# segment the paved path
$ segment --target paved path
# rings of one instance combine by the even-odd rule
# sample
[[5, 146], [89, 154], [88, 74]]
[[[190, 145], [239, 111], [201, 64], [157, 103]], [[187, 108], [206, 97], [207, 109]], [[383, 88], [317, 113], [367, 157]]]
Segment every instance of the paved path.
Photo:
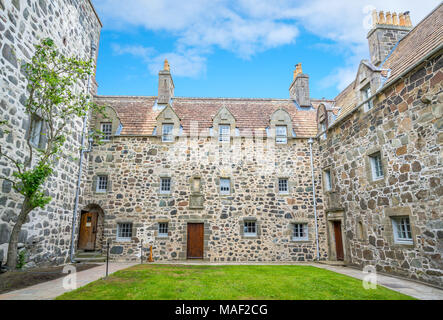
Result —
[[[63, 284], [65, 277], [64, 277], [42, 283], [33, 286], [3, 294], [0, 295], [0, 300], [50, 300], [70, 290], [64, 289]], [[106, 265], [105, 264], [76, 273], [77, 288], [104, 277], [106, 272]], [[109, 274], [136, 264], [137, 263], [109, 263]]]

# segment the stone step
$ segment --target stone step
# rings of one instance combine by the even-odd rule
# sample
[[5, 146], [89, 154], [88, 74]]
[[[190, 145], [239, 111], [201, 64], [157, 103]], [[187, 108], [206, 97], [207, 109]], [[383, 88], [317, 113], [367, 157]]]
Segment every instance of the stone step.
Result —
[[76, 257], [75, 260], [77, 262], [104, 262], [106, 261], [106, 257], [104, 256], [99, 256], [95, 257]]
[[317, 261], [318, 263], [327, 265], [336, 266], [345, 266], [347, 265], [346, 262], [342, 261], [325, 260], [324, 260], [322, 261]]
[[88, 257], [101, 256], [102, 254], [102, 252], [98, 251], [77, 251], [76, 254], [77, 257]]

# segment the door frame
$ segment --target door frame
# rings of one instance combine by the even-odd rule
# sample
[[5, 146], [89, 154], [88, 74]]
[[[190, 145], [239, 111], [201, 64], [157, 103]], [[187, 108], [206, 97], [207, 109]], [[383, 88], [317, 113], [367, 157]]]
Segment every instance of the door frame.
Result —
[[[77, 249], [80, 250], [90, 250], [94, 251], [96, 250], [97, 238], [97, 230], [99, 215], [99, 213], [94, 211], [90, 211], [82, 210], [80, 216], [80, 221], [77, 245]], [[95, 215], [95, 226], [93, 226], [93, 228], [92, 233], [95, 234], [93, 244], [93, 249], [81, 249], [80, 246], [80, 239], [82, 235], [82, 231], [83, 223], [82, 225], [83, 216], [89, 213]], [[94, 231], [95, 229], [95, 233]]]
[[345, 226], [345, 216], [343, 211], [331, 211], [326, 213], [327, 215], [327, 224], [328, 242], [329, 260], [333, 261], [337, 261], [336, 243], [335, 238], [334, 223], [335, 221], [340, 222], [341, 226], [342, 243], [343, 251], [343, 260], [344, 262], [348, 261], [347, 249], [347, 245], [345, 239], [344, 224]]
[[210, 225], [208, 221], [204, 219], [193, 218], [185, 218], [181, 230], [179, 231], [182, 236], [181, 245], [181, 250], [178, 255], [177, 259], [182, 260], [187, 260], [187, 223], [204, 223], [204, 232], [203, 239], [204, 243], [203, 248], [203, 261], [208, 261], [210, 260], [208, 256], [209, 254], [209, 243], [212, 232], [210, 229]]
[[[187, 231], [187, 235], [186, 240], [187, 244], [186, 249], [187, 247], [186, 254], [186, 258], [189, 259], [203, 259], [205, 255], [205, 247], [204, 242], [205, 244], [205, 237], [204, 239], [205, 233], [205, 228], [204, 223], [198, 222], [188, 222], [186, 227]], [[202, 256], [200, 257], [190, 257], [189, 255], [189, 251], [188, 249], [190, 244], [189, 241], [190, 234], [189, 233], [189, 229], [190, 225], [200, 225], [202, 229], [203, 234], [202, 237], [201, 250], [202, 248]]]

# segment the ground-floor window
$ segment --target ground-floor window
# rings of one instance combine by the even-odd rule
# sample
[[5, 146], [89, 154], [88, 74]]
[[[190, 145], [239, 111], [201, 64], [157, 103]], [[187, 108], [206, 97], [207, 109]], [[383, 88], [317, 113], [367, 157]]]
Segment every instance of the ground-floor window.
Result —
[[293, 237], [292, 237], [294, 241], [307, 241], [308, 239], [308, 227], [307, 223], [295, 223], [293, 226]]
[[257, 234], [256, 222], [254, 221], [245, 221], [244, 224], [244, 235], [247, 236], [256, 236]]
[[159, 223], [158, 226], [158, 235], [162, 237], [167, 237], [168, 235], [168, 223], [166, 222], [162, 223]]
[[118, 223], [117, 228], [117, 240], [122, 241], [130, 241], [132, 237], [132, 223]]
[[409, 217], [392, 217], [392, 223], [394, 234], [394, 242], [404, 244], [413, 244], [413, 242], [410, 222]]

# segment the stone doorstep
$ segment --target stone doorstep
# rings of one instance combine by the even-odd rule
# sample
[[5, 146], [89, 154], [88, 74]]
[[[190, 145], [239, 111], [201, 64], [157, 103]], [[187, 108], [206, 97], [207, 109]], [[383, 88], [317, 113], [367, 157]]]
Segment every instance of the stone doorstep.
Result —
[[349, 265], [344, 261], [325, 260], [319, 260], [321, 261], [316, 261], [317, 263], [322, 264], [334, 266], [341, 266], [345, 267]]

